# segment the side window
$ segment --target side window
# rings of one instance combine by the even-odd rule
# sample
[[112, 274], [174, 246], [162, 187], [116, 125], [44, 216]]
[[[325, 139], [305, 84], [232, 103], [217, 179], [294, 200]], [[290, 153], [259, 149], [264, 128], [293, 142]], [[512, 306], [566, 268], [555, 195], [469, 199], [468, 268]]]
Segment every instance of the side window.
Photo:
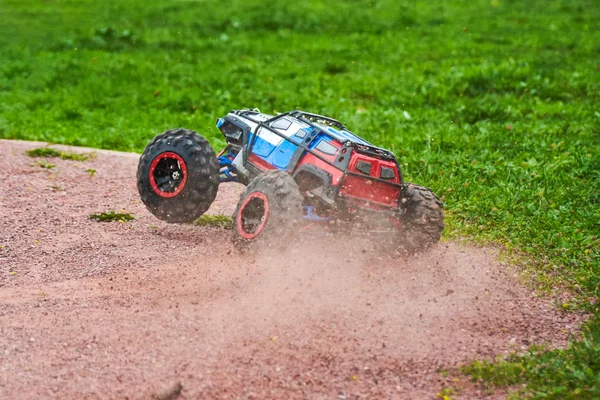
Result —
[[395, 179], [395, 173], [393, 169], [391, 168], [385, 167], [381, 167], [380, 172], [380, 178], [383, 179], [390, 180]]
[[302, 139], [302, 138], [306, 137], [307, 133], [307, 131], [303, 129], [299, 129], [295, 134], [295, 136]]
[[358, 161], [356, 165], [356, 169], [362, 173], [368, 175], [370, 174], [371, 167], [371, 163], [370, 162], [362, 161]]
[[272, 128], [280, 130], [286, 130], [291, 126], [292, 122], [289, 120], [285, 118], [281, 118], [272, 123], [271, 126]]
[[320, 151], [328, 155], [335, 155], [338, 149], [337, 148], [326, 141], [322, 139], [321, 139], [317, 145], [316, 145], [315, 149]]

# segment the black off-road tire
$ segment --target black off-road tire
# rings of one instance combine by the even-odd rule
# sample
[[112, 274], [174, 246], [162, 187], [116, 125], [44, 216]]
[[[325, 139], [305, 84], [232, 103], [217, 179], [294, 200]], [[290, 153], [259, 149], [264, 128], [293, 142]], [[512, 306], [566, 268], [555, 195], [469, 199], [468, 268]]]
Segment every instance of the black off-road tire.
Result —
[[283, 171], [276, 170], [262, 173], [250, 181], [236, 208], [233, 218], [234, 243], [243, 249], [247, 249], [249, 245], [259, 243], [271, 246], [281, 243], [289, 243], [297, 229], [302, 217], [302, 198], [298, 186], [291, 175]]
[[219, 184], [219, 165], [214, 151], [206, 139], [194, 131], [179, 128], [169, 130], [157, 136], [148, 144], [140, 158], [137, 173], [137, 186], [141, 199], [148, 209], [158, 218], [170, 223], [183, 223], [193, 221], [206, 212], [216, 197]]
[[407, 184], [405, 188], [401, 206], [403, 211], [401, 219], [401, 241], [400, 245], [410, 252], [418, 252], [426, 249], [440, 240], [442, 232], [445, 226], [444, 221], [443, 204], [433, 192], [428, 188], [412, 184]]

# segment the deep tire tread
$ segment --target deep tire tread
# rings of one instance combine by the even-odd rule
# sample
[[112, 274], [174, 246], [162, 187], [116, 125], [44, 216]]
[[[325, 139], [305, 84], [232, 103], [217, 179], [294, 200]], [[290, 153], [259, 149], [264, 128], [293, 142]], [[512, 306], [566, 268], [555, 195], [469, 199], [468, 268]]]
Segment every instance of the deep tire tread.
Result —
[[[216, 197], [219, 184], [219, 165], [214, 151], [207, 140], [194, 131], [181, 128], [167, 130], [154, 138], [147, 146], [140, 158], [137, 173], [137, 184], [141, 199], [146, 206], [157, 218], [172, 223], [192, 222], [206, 212]], [[185, 161], [188, 171], [188, 177], [185, 187], [180, 194], [172, 198], [164, 198], [155, 193], [149, 182], [149, 172], [152, 161], [159, 155], [167, 151], [171, 151], [180, 155]]]
[[[249, 182], [245, 192], [242, 195], [234, 213], [234, 243], [246, 247], [251, 243], [268, 242], [274, 243], [281, 240], [282, 235], [289, 235], [294, 233], [294, 227], [298, 223], [302, 216], [302, 198], [298, 186], [291, 176], [286, 171], [274, 170], [262, 173]], [[270, 213], [264, 230], [255, 238], [251, 240], [247, 240], [237, 233], [237, 220], [241, 205], [246, 197], [255, 192], [260, 192], [264, 194], [269, 201]]]
[[407, 184], [405, 190], [405, 194], [402, 200], [403, 206], [403, 214], [402, 219], [404, 236], [404, 241], [407, 247], [412, 251], [421, 251], [436, 243], [440, 240], [442, 232], [445, 226], [444, 221], [443, 204], [433, 192], [428, 188], [413, 184]]

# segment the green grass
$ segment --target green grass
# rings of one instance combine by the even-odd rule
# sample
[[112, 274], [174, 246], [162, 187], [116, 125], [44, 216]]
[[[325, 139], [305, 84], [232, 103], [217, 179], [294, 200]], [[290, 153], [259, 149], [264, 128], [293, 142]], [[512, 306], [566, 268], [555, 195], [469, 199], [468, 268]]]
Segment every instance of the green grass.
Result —
[[118, 212], [112, 211], [114, 210], [110, 210], [105, 212], [93, 214], [90, 214], [89, 218], [101, 222], [111, 222], [113, 221], [124, 222], [132, 221], [136, 218], [130, 214], [123, 211]]
[[57, 166], [53, 164], [48, 162], [49, 161], [39, 161], [36, 163], [39, 167], [47, 169], [51, 169]]
[[38, 161], [37, 164], [40, 167], [46, 169], [51, 169], [55, 168], [55, 165], [46, 161]]
[[227, 229], [231, 229], [233, 221], [231, 216], [218, 214], [219, 215], [213, 215], [205, 214], [193, 222], [194, 225], [220, 228]]
[[524, 356], [511, 355], [507, 360], [500, 359], [493, 363], [482, 361], [477, 361], [470, 365], [462, 368], [463, 372], [482, 382], [488, 387], [499, 386], [512, 386], [527, 382], [529, 387], [518, 389], [511, 394], [511, 398], [519, 398], [531, 395], [536, 398], [565, 400], [570, 399], [598, 399], [600, 394], [600, 380], [598, 374], [600, 370], [600, 326], [600, 322], [596, 317], [584, 330], [582, 340], [573, 343], [566, 349], [559, 349], [551, 351], [545, 351], [533, 348]]
[[[0, 3], [0, 136], [139, 152], [153, 136], [171, 127], [183, 126], [197, 130], [219, 149], [225, 142], [213, 123], [231, 108], [254, 107], [270, 112], [299, 108], [335, 117], [368, 140], [395, 151], [408, 180], [432, 187], [445, 201], [448, 219], [446, 235], [501, 245], [516, 252], [541, 288], [566, 287], [575, 295], [568, 308], [586, 307], [597, 312], [586, 300], [600, 294], [600, 258], [598, 242], [600, 220], [600, 2], [593, 0], [457, 0], [441, 1], [353, 0], [292, 2], [225, 0], [144, 2], [140, 0], [105, 2], [65, 0], [42, 1], [4, 0]], [[567, 350], [528, 356], [522, 362], [543, 366], [549, 358], [573, 369], [573, 375], [560, 375], [557, 369], [545, 368], [550, 384], [559, 387], [558, 377], [600, 398], [599, 389], [592, 383], [600, 379], [600, 369], [579, 353], [583, 346], [599, 360], [598, 324], [592, 323], [590, 336]], [[528, 382], [527, 393], [540, 398], [543, 384], [530, 373], [517, 378]], [[488, 367], [490, 377], [506, 369], [500, 364]], [[579, 373], [589, 374], [590, 380], [570, 380]]]
[[56, 157], [66, 160], [85, 161], [88, 159], [88, 155], [76, 153], [66, 152], [61, 152], [55, 149], [48, 147], [43, 147], [26, 151], [26, 154], [31, 157], [45, 157], [49, 158]]
[[62, 159], [66, 160], [85, 161], [88, 159], [88, 156], [84, 154], [73, 153], [65, 152], [61, 152], [59, 156]]
[[48, 158], [55, 157], [59, 157], [61, 153], [55, 149], [47, 147], [43, 147], [45, 148], [38, 148], [26, 151], [26, 154], [31, 157], [50, 157]]

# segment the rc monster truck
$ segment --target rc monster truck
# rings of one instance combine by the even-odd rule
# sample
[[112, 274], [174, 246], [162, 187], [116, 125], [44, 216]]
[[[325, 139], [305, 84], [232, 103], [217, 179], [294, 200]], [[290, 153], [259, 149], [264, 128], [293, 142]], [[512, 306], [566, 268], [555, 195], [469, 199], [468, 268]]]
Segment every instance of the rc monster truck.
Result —
[[332, 118], [301, 111], [290, 111], [273, 116], [254, 110], [234, 110], [216, 121], [228, 144], [217, 156], [208, 141], [196, 132], [181, 128], [169, 130], [155, 137], [147, 146], [140, 159], [137, 174], [137, 185], [142, 201], [155, 216], [168, 222], [179, 223], [194, 221], [207, 211], [216, 196], [220, 182], [239, 182], [247, 186], [233, 217], [236, 242], [247, 243], [288, 239], [289, 235], [317, 223], [324, 224], [333, 232], [359, 226], [369, 229], [385, 230], [385, 237], [412, 251], [421, 250], [438, 241], [444, 227], [442, 203], [430, 189], [404, 182], [399, 165], [393, 153], [374, 146], [351, 132], [340, 122]]

